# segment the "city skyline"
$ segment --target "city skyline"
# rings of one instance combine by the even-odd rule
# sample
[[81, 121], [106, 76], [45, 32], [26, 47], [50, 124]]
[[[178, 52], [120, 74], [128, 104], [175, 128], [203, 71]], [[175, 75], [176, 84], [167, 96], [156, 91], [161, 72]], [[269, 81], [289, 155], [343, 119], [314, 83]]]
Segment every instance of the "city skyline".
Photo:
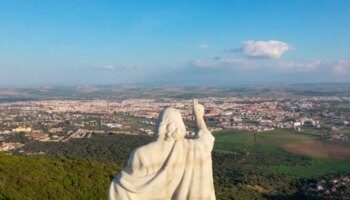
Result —
[[324, 1], [237, 1], [178, 1], [174, 2], [148, 1], [129, 2], [111, 1], [98, 2], [68, 1], [53, 2], [43, 1], [0, 1], [0, 85], [36, 85], [55, 84], [59, 85], [100, 84], [171, 84], [192, 85], [273, 84], [335, 82], [350, 82], [350, 59], [348, 53], [350, 49], [350, 27], [347, 23], [350, 19], [350, 3], [346, 1]]

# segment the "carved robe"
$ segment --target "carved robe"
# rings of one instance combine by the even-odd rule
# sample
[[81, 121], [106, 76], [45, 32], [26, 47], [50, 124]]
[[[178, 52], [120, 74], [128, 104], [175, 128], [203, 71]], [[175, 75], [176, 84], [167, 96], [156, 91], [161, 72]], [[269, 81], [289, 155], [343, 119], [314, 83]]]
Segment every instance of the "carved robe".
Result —
[[126, 168], [116, 176], [110, 186], [109, 195], [109, 200], [215, 200], [215, 195], [213, 183], [212, 164], [211, 153], [213, 148], [214, 138], [208, 130], [200, 130], [198, 139], [188, 139], [182, 138], [178, 139], [170, 138], [166, 140], [158, 140], [136, 149], [131, 155], [128, 161]]

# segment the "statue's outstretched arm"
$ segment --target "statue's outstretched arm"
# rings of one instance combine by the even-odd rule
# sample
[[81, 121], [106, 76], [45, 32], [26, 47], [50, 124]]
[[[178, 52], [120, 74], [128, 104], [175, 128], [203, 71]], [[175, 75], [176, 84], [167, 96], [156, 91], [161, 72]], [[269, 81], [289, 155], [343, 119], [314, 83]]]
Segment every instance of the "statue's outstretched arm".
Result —
[[205, 149], [208, 150], [209, 154], [212, 151], [214, 143], [215, 138], [212, 135], [208, 129], [204, 120], [204, 106], [198, 103], [198, 102], [195, 98], [194, 101], [194, 111], [196, 127], [196, 135], [199, 137], [197, 141], [200, 144], [204, 144]]
[[194, 106], [194, 111], [196, 127], [196, 136], [197, 134], [200, 138], [201, 134], [211, 133], [208, 130], [204, 120], [204, 107], [201, 103], [200, 105], [196, 99], [193, 100]]

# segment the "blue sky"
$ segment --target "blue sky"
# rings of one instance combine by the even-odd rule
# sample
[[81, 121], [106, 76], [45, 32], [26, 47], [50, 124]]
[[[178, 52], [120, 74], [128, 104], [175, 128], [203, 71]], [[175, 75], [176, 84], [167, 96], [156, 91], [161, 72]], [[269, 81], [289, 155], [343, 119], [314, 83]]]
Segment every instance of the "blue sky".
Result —
[[0, 0], [0, 85], [78, 84], [160, 83], [169, 84], [206, 84], [211, 85], [257, 83], [297, 83], [320, 82], [350, 82], [350, 1], [330, 0], [326, 1], [320, 0], [285, 0], [195, 1], [140, 1], [70, 1]]

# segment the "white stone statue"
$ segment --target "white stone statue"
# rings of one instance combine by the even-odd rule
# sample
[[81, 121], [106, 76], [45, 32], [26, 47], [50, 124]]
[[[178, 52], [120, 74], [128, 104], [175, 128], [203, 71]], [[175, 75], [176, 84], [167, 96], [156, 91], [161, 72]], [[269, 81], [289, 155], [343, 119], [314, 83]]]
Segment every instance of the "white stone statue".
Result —
[[160, 114], [156, 128], [155, 141], [138, 148], [132, 152], [125, 169], [116, 175], [109, 188], [109, 199], [112, 200], [215, 200], [215, 195], [213, 183], [212, 166], [211, 152], [213, 148], [214, 138], [207, 128], [204, 119], [204, 107], [194, 99], [194, 110], [196, 125], [196, 133], [198, 137], [195, 139], [185, 139], [186, 129], [179, 111], [173, 108], [166, 108]]

